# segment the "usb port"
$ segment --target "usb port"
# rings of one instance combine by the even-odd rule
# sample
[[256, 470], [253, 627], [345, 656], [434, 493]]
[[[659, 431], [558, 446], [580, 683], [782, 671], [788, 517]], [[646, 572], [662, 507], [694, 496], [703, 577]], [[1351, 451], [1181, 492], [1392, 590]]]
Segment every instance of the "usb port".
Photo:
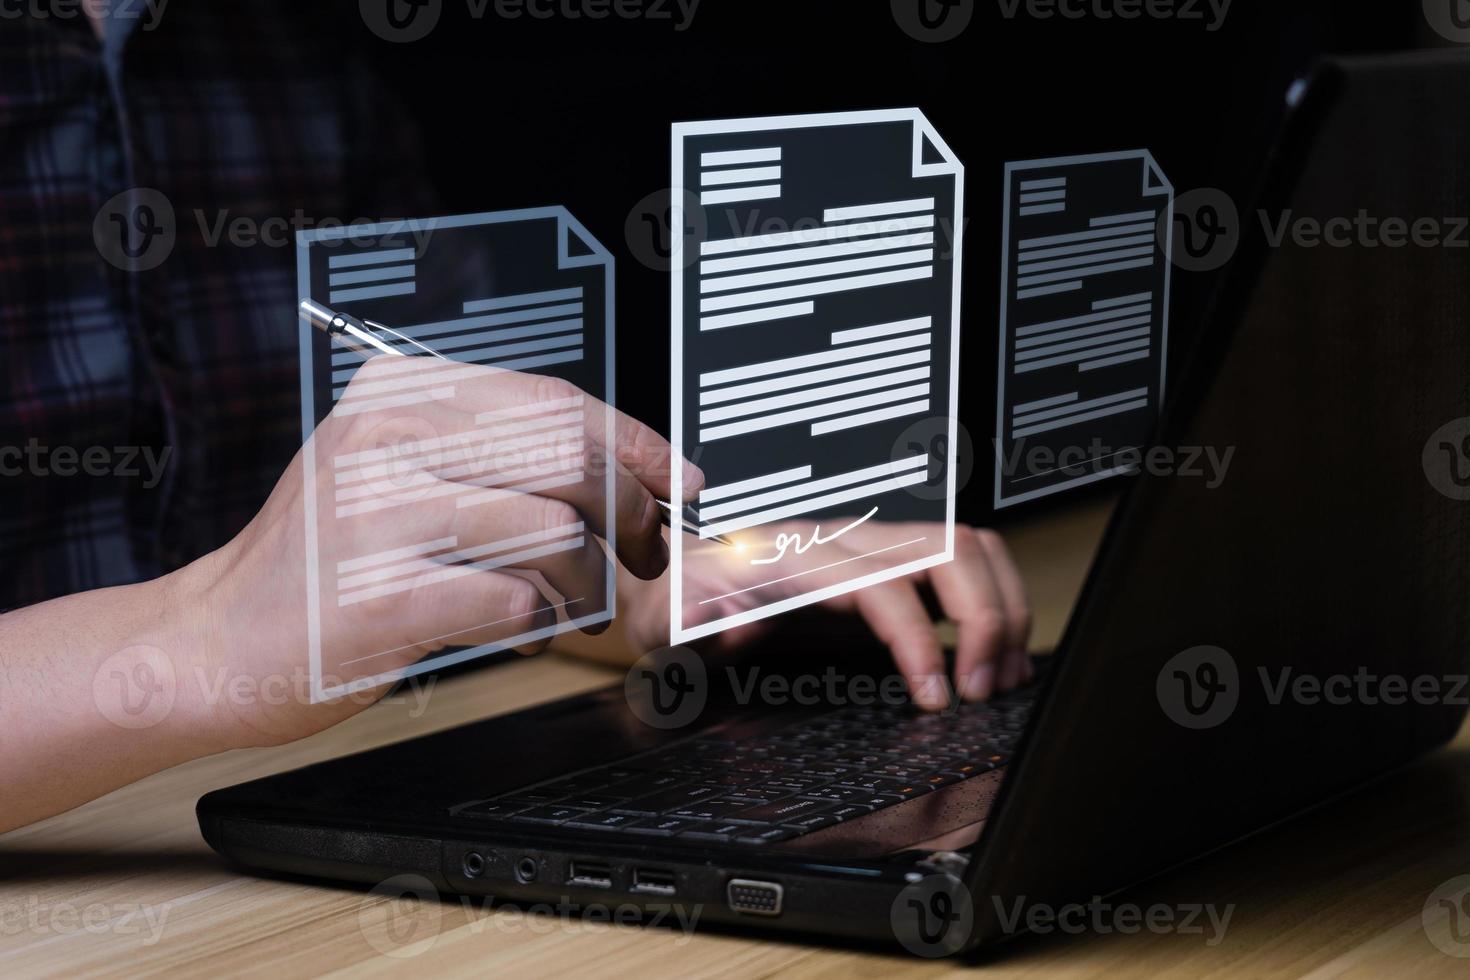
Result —
[[633, 891], [642, 893], [669, 896], [674, 895], [676, 891], [676, 881], [675, 876], [672, 872], [654, 869], [637, 868], [634, 872]]
[[612, 885], [612, 873], [610, 867], [606, 865], [581, 861], [572, 861], [569, 866], [567, 884], [593, 888], [609, 889]]

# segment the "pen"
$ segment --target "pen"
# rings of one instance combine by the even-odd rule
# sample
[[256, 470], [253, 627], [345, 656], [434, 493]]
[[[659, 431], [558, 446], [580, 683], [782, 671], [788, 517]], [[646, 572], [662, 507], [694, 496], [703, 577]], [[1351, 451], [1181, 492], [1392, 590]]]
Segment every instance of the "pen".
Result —
[[[370, 320], [362, 320], [345, 313], [329, 309], [310, 299], [302, 299], [299, 306], [300, 311], [315, 327], [358, 353], [368, 357], [380, 354], [399, 356], [411, 356], [405, 347], [418, 354], [446, 361], [451, 360], [438, 352], [390, 327]], [[670, 502], [658, 499], [661, 523], [674, 530], [675, 508]], [[677, 519], [683, 531], [698, 535], [699, 527], [684, 516], [680, 507]], [[734, 541], [723, 535], [713, 535], [709, 539], [728, 546], [734, 546]]]

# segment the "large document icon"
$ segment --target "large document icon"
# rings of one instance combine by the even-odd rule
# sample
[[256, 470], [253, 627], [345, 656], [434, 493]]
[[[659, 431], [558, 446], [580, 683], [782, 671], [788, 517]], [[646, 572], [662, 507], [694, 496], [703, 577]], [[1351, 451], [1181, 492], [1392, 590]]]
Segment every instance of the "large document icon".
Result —
[[999, 509], [1130, 471], [1130, 464], [1118, 462], [1147, 441], [1162, 402], [1167, 352], [1173, 189], [1149, 153], [1143, 150], [1007, 164], [1006, 169], [996, 448], [995, 506]]
[[[674, 535], [671, 641], [678, 644], [941, 563], [953, 556], [963, 166], [919, 110], [907, 109], [678, 124], [674, 127], [673, 190], [684, 231], [675, 241], [672, 293], [672, 428], [674, 449], [702, 467], [707, 483], [687, 513], [699, 534]], [[914, 522], [912, 535], [875, 532], [896, 522]]]
[[[614, 467], [595, 458], [600, 446], [612, 446], [613, 415], [586, 403], [589, 397], [613, 404], [614, 274], [612, 255], [563, 208], [553, 207], [309, 231], [298, 234], [298, 286], [301, 297], [339, 313], [392, 328], [396, 357], [377, 358], [378, 374], [359, 377], [368, 353], [301, 321], [300, 340], [307, 523], [307, 606], [312, 697], [332, 698], [611, 619], [616, 604], [611, 564], [601, 594], [559, 594], [534, 573], [536, 565], [578, 552], [603, 558], [593, 533], [582, 521], [538, 519], [537, 497], [580, 493], [603, 502], [608, 515], [614, 514]], [[533, 579], [544, 606], [513, 621], [461, 601], [459, 590], [483, 573]], [[380, 649], [360, 650], [364, 624], [399, 627], [393, 604], [408, 598], [418, 609], [446, 606], [454, 624], [382, 640]], [[539, 374], [575, 384], [544, 397]], [[351, 636], [357, 647], [343, 650], [335, 635]], [[355, 426], [361, 439], [335, 441]], [[507, 636], [524, 621], [537, 626]]]

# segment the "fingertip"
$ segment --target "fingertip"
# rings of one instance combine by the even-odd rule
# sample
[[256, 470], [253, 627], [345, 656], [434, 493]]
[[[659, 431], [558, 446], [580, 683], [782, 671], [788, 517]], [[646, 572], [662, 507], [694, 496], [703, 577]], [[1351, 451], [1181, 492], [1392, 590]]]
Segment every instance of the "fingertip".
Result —
[[692, 502], [705, 487], [708, 479], [700, 468], [687, 460], [683, 460], [684, 469], [683, 492], [685, 502]]
[[949, 690], [946, 676], [942, 673], [913, 675], [908, 678], [911, 697], [920, 708], [926, 711], [942, 711], [950, 706]]
[[956, 679], [964, 699], [969, 702], [979, 702], [988, 700], [993, 694], [995, 689], [995, 666], [990, 663], [984, 663], [975, 667], [963, 678]]

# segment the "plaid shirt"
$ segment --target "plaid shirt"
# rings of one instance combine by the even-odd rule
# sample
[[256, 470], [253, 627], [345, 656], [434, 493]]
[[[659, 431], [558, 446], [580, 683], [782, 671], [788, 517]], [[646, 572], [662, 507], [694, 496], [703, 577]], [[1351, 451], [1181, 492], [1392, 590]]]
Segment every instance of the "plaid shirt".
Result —
[[[156, 25], [112, 20], [101, 44], [83, 17], [7, 20], [0, 30], [0, 366], [0, 611], [64, 594], [154, 578], [224, 544], [254, 516], [300, 444], [294, 227], [303, 223], [398, 217], [424, 212], [410, 133], [313, 2], [264, 0], [240, 4], [205, 0], [170, 5]], [[238, 232], [262, 231], [259, 243]]]

